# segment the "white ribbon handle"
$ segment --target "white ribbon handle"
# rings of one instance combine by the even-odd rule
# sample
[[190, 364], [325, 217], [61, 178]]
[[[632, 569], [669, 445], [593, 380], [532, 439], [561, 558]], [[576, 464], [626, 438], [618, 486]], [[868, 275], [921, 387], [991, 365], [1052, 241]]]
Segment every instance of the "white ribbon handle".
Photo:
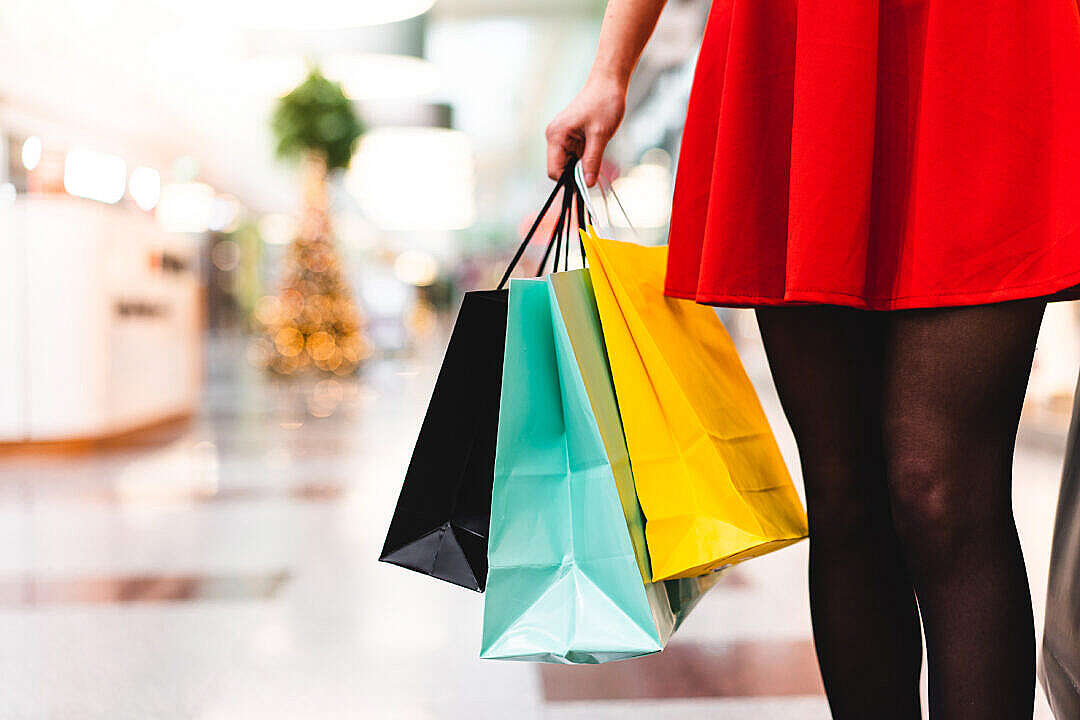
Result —
[[[589, 190], [586, 184], [582, 164], [580, 160], [575, 163], [574, 174], [575, 181], [584, 200], [587, 210], [594, 220], [594, 226], [599, 217], [591, 200]], [[614, 199], [636, 239], [641, 240], [640, 236], [630, 219], [626, 210], [614, 190], [612, 181], [601, 172], [599, 182], [601, 196], [605, 201], [605, 210], [607, 206], [603, 185], [600, 179], [605, 179], [608, 183], [608, 193]], [[611, 223], [610, 213], [605, 213], [606, 222]], [[609, 226], [606, 230], [613, 231]]]
[[586, 208], [593, 219], [593, 225], [597, 222], [599, 217], [593, 204], [590, 196], [589, 189], [585, 181], [582, 162], [577, 159], [574, 169], [574, 178], [585, 204]]

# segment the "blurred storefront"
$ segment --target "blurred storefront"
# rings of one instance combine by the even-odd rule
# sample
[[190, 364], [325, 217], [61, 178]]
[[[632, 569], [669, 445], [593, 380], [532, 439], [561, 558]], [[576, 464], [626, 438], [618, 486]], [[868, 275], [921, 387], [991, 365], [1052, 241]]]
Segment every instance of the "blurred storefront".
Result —
[[[21, 328], [6, 370], [13, 397], [7, 441], [82, 437], [194, 411], [198, 401], [201, 332], [259, 335], [284, 278], [287, 250], [299, 223], [297, 171], [274, 160], [269, 117], [275, 99], [297, 84], [314, 63], [353, 99], [366, 129], [349, 169], [331, 179], [330, 206], [336, 244], [376, 354], [410, 353], [432, 333], [466, 288], [489, 286], [548, 184], [541, 171], [543, 125], [585, 76], [603, 4], [468, 1], [381, 4], [320, 2], [298, 7], [246, 3], [141, 4], [109, 0], [70, 7], [65, 3], [17, 3], [3, 11], [5, 73], [0, 118], [5, 154], [0, 170], [6, 249], [12, 259], [8, 326]], [[611, 150], [605, 170], [634, 212], [633, 224], [646, 242], [663, 242], [680, 125], [706, 2], [672, 3], [634, 81], [627, 124]], [[102, 421], [44, 434], [29, 417], [52, 372], [34, 344], [71, 342], [60, 354], [80, 369], [67, 379], [98, 399], [79, 412], [102, 414]], [[187, 390], [158, 404], [144, 391], [145, 411], [108, 420], [103, 398], [134, 393], [112, 375]], [[142, 368], [133, 373], [115, 333], [165, 335], [175, 347], [139, 356]], [[23, 307], [61, 317], [68, 325], [49, 325], [46, 317], [17, 324]], [[77, 322], [68, 309], [109, 308]], [[93, 382], [87, 376], [95, 353], [104, 369]], [[54, 385], [75, 407], [75, 387]], [[85, 277], [65, 277], [57, 257]], [[628, 221], [613, 212], [611, 222], [626, 232]], [[38, 28], [49, 41], [46, 49], [28, 28]], [[39, 256], [51, 242], [55, 256]]]

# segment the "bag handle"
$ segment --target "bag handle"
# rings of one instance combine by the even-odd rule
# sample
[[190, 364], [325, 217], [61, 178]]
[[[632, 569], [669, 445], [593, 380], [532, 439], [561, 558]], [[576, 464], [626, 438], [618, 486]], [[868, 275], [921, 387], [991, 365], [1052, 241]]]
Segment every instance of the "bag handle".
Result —
[[558, 270], [558, 263], [562, 228], [565, 221], [568, 186], [564, 184], [564, 192], [562, 204], [559, 215], [542, 258], [536, 270], [535, 277], [540, 277], [543, 273], [545, 266], [553, 248], [555, 251], [555, 258], [553, 266], [553, 272]]
[[[505, 271], [496, 289], [503, 289], [520, 260], [559, 192], [563, 190], [563, 195], [558, 219], [536, 272], [536, 278], [541, 276], [554, 248], [553, 272], [558, 270], [559, 259], [563, 259], [564, 269], [569, 269], [570, 241], [572, 229], [572, 216], [576, 204], [578, 208], [578, 226], [584, 228], [584, 222], [581, 211], [581, 205], [584, 200], [575, 184], [574, 173], [579, 164], [576, 158], [572, 157], [524, 238]], [[584, 247], [581, 243], [582, 263], [584, 267]], [[565, 238], [565, 255], [563, 243]]]
[[[570, 197], [567, 206], [567, 210], [565, 226], [565, 248], [564, 271], [569, 271], [570, 267], [570, 262], [571, 248], [573, 247], [572, 238], [576, 233], [572, 222], [575, 212], [579, 212], [578, 207], [580, 203], [580, 195], [575, 186], [574, 192]], [[585, 256], [583, 252], [580, 256], [582, 267], [585, 267]], [[577, 224], [580, 225], [580, 216], [579, 214]]]
[[[565, 242], [564, 271], [569, 271], [571, 249], [573, 245], [572, 237], [577, 236], [582, 268], [587, 267], [587, 258], [584, 243], [578, 230], [583, 230], [587, 228], [585, 203], [586, 199], [577, 185], [575, 177], [575, 182], [571, 182], [574, 191], [571, 196], [568, 191], [569, 200], [565, 210]], [[571, 163], [575, 176], [579, 168], [579, 162], [572, 159]], [[573, 221], [576, 217], [576, 229]], [[555, 266], [557, 271], [557, 260]]]
[[[564, 229], [567, 229], [569, 224], [569, 208], [573, 198], [572, 192], [573, 186], [569, 183], [564, 191], [562, 206], [558, 220], [553, 233], [553, 237], [555, 245], [555, 253], [552, 267], [554, 272], [558, 272], [560, 255], [563, 245]], [[543, 266], [542, 265], [537, 274], [538, 278], [542, 273]]]
[[[611, 179], [601, 171], [597, 182], [607, 211], [607, 197], [604, 192], [603, 181], [607, 181], [607, 193], [614, 199], [636, 239], [640, 240], [641, 236], [632, 223], [626, 210], [614, 189]], [[590, 195], [585, 180], [581, 162], [577, 161], [575, 166], [574, 179], [578, 189], [594, 221], [599, 217], [591, 201]], [[605, 212], [605, 218], [610, 224], [610, 212]]]
[[587, 209], [589, 214], [593, 219], [595, 225], [595, 220], [599, 217], [593, 205], [589, 194], [588, 187], [585, 181], [582, 163], [576, 159], [574, 162], [574, 181]]
[[[559, 192], [565, 187], [569, 178], [565, 172], [560, 177], [529, 230], [526, 234], [506, 269], [496, 289], [499, 290], [503, 289], [524, 253]], [[545, 253], [545, 261], [548, 254]]]
[[582, 233], [587, 230], [587, 226], [586, 215], [587, 211], [586, 204], [586, 196], [579, 191], [577, 194], [577, 217], [578, 231], [577, 236], [583, 267], [586, 263], [586, 253]]

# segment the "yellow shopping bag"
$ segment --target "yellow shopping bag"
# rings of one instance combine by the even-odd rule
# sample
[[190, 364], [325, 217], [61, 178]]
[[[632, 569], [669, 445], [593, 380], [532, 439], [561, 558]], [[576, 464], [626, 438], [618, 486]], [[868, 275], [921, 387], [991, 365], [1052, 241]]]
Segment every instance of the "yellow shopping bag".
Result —
[[592, 226], [581, 234], [585, 246], [638, 495], [646, 521], [646, 538], [653, 580], [695, 576], [789, 545], [807, 536], [807, 519], [763, 410], [731, 340], [712, 308], [663, 296], [667, 248], [641, 246], [599, 238]]

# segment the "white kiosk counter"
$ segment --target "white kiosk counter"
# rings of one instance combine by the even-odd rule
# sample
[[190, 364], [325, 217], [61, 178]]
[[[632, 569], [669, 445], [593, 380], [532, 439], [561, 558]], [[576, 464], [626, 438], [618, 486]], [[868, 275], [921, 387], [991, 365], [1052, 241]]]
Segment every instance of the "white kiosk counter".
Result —
[[163, 232], [150, 216], [128, 209], [62, 195], [23, 196], [0, 208], [0, 444], [95, 440], [123, 434], [192, 413], [198, 403], [201, 380], [201, 341], [202, 319], [197, 244], [191, 237]]

